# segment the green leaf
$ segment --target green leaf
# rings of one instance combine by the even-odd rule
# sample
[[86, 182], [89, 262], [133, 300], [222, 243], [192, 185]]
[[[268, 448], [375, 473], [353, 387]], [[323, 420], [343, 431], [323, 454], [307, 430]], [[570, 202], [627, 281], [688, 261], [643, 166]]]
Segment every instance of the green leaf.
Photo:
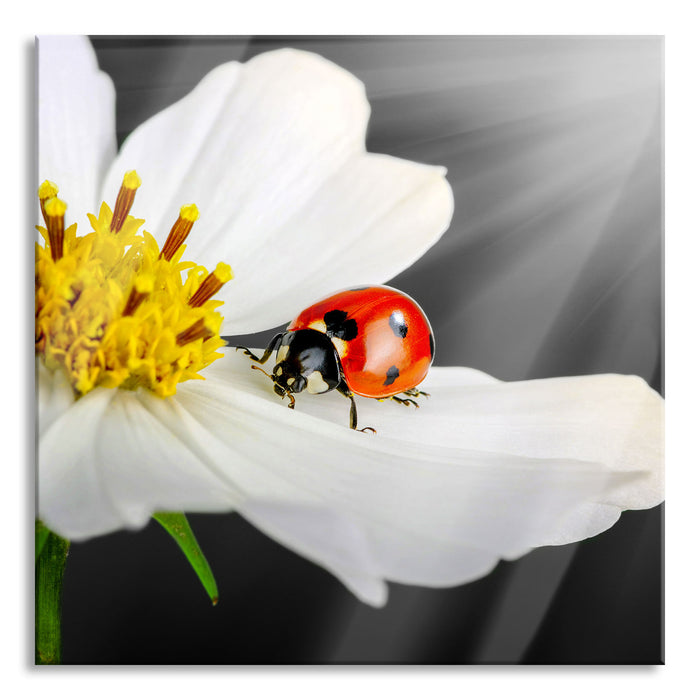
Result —
[[214, 605], [218, 603], [218, 589], [213, 574], [184, 513], [166, 513], [158, 512], [152, 516], [173, 538], [184, 553], [201, 582]]
[[35, 520], [35, 563], [37, 562], [42, 551], [49, 537], [50, 531], [40, 520]]

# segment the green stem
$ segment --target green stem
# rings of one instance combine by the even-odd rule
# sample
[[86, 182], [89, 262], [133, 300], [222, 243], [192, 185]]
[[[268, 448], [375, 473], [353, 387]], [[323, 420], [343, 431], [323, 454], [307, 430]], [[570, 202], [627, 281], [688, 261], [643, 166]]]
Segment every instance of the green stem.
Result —
[[35, 664], [61, 664], [61, 613], [64, 569], [70, 543], [50, 531], [36, 563], [35, 578]]

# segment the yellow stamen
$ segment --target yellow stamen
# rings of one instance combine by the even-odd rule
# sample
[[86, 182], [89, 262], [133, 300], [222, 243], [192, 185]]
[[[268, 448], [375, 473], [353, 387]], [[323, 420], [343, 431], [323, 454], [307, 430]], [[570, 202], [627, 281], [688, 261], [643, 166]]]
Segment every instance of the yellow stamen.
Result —
[[39, 196], [41, 212], [45, 222], [48, 223], [46, 219], [45, 204], [47, 200], [57, 196], [58, 192], [58, 188], [56, 184], [46, 179], [40, 186], [38, 190], [38, 196]]
[[220, 290], [223, 285], [232, 279], [233, 275], [230, 266], [224, 263], [218, 263], [214, 271], [207, 276], [193, 295], [188, 302], [190, 306], [195, 308], [201, 306]]
[[192, 204], [181, 207], [179, 217], [173, 226], [165, 243], [159, 256], [170, 261], [189, 234], [195, 222], [199, 218], [199, 213], [196, 205]]
[[44, 205], [44, 213], [48, 234], [52, 258], [55, 262], [61, 259], [63, 256], [65, 225], [64, 220], [67, 207], [66, 203], [56, 197], [52, 197], [47, 200]]
[[[64, 228], [66, 204], [54, 195], [59, 189], [51, 183], [44, 183], [38, 192], [47, 226], [38, 228], [46, 244], [36, 246], [36, 291], [35, 352], [48, 369], [65, 373], [78, 398], [97, 387], [133, 390], [144, 388], [163, 398], [175, 394], [179, 383], [191, 379], [202, 379], [200, 371], [222, 355], [216, 351], [226, 344], [219, 335], [223, 318], [216, 310], [221, 303], [211, 298], [232, 275], [229, 265], [219, 264], [211, 275], [196, 263], [181, 261], [183, 232], [188, 232], [198, 215], [196, 205], [181, 208], [171, 248], [166, 244], [162, 253], [153, 235], [138, 230], [144, 222], [127, 214], [133, 197], [122, 196], [125, 191], [134, 193], [140, 182], [135, 172], [125, 176], [114, 216], [104, 202], [98, 216], [87, 214], [93, 231], [78, 237], [76, 223]], [[122, 225], [112, 228], [112, 224], [121, 217]]]
[[110, 229], [113, 232], [119, 232], [121, 229], [129, 213], [135, 199], [136, 191], [141, 184], [141, 181], [136, 171], [131, 170], [125, 174], [116, 201]]

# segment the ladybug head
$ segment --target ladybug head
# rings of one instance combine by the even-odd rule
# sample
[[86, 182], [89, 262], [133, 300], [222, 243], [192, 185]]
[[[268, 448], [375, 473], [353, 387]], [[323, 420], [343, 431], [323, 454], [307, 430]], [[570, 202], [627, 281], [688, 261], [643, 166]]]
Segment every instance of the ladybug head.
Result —
[[297, 372], [290, 363], [285, 361], [277, 364], [273, 370], [272, 378], [274, 385], [274, 392], [280, 396], [288, 395], [290, 393], [301, 393], [307, 386], [307, 381], [305, 377]]
[[277, 362], [271, 375], [277, 395], [291, 397], [291, 393], [299, 393], [305, 390], [313, 394], [324, 393], [336, 388], [342, 379], [337, 353], [329, 337], [318, 331], [310, 329], [302, 329], [295, 331], [287, 331], [281, 338], [276, 357]]

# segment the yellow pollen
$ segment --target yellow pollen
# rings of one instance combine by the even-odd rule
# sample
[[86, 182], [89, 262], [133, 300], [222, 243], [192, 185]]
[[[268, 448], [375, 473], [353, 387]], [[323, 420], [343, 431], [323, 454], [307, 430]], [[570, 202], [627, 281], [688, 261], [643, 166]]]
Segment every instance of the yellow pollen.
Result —
[[167, 260], [171, 260], [189, 234], [195, 222], [199, 218], [199, 213], [195, 204], [183, 206], [180, 210], [180, 214], [178, 219], [173, 226], [164, 245], [160, 255]]
[[45, 208], [45, 204], [48, 200], [57, 196], [58, 192], [58, 187], [52, 181], [45, 180], [40, 186], [38, 190], [38, 194], [40, 202], [40, 207], [44, 222], [48, 225], [47, 215]]
[[180, 210], [180, 217], [184, 219], [193, 223], [199, 218], [199, 212], [197, 207], [194, 203], [189, 205], [184, 205]]
[[[98, 216], [87, 214], [93, 231], [78, 237], [75, 223], [64, 230], [66, 203], [56, 198], [57, 187], [47, 181], [38, 190], [47, 227], [37, 227], [44, 239], [44, 245], [36, 245], [36, 299], [35, 344], [37, 356], [49, 370], [63, 372], [69, 379], [77, 398], [97, 387], [133, 390], [142, 387], [162, 397], [175, 394], [179, 383], [191, 379], [201, 379], [200, 371], [222, 355], [218, 351], [225, 343], [218, 334], [223, 319], [216, 309], [221, 303], [211, 298], [232, 275], [229, 266], [220, 264], [211, 275], [202, 266], [180, 260], [182, 253], [181, 240], [169, 258], [162, 254], [154, 237], [149, 232], [139, 230], [144, 222], [129, 215], [135, 192], [141, 181], [134, 171], [125, 176], [113, 214], [103, 202]], [[179, 221], [191, 228], [198, 215], [196, 205], [181, 208]], [[190, 303], [199, 292], [202, 303]]]
[[58, 197], [54, 197], [45, 202], [45, 209], [48, 216], [53, 218], [58, 217], [63, 217], [67, 209], [67, 204], [63, 201], [57, 198]]
[[58, 188], [56, 184], [46, 179], [40, 186], [38, 190], [38, 196], [41, 201], [46, 201], [46, 200], [56, 196], [58, 193]]
[[132, 170], [125, 173], [123, 180], [123, 186], [128, 189], [136, 190], [141, 186], [142, 182], [140, 178], [135, 170]]
[[189, 300], [190, 307], [199, 307], [203, 305], [215, 294], [219, 291], [224, 284], [232, 279], [233, 275], [230, 266], [224, 263], [218, 263], [214, 272], [209, 274]]
[[116, 200], [114, 213], [110, 227], [111, 232], [119, 232], [124, 224], [134, 202], [136, 191], [141, 184], [141, 180], [136, 171], [130, 171], [125, 174]]

